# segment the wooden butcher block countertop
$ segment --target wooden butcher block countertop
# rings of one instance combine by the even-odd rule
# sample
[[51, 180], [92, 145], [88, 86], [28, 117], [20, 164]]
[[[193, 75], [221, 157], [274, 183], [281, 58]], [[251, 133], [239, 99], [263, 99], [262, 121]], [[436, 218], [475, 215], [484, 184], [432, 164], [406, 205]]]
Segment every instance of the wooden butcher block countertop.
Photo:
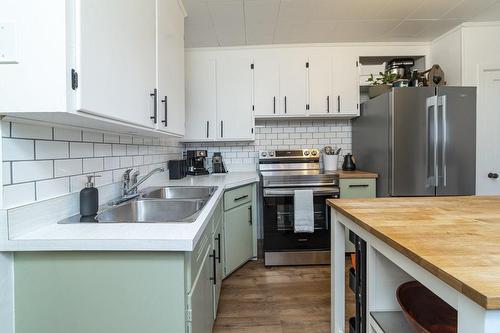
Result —
[[500, 309], [500, 196], [480, 197], [471, 197], [393, 198], [363, 199], [344, 199], [328, 200], [328, 204], [360, 226], [395, 249], [486, 309]]

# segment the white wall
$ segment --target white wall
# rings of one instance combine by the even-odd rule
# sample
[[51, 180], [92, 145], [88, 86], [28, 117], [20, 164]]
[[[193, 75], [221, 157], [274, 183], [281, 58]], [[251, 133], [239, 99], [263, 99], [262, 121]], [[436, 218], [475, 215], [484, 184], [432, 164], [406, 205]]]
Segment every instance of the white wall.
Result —
[[[497, 118], [486, 109], [481, 108], [481, 89], [480, 74], [483, 69], [500, 69], [500, 21], [495, 22], [466, 23], [435, 40], [431, 47], [431, 58], [434, 63], [439, 63], [444, 70], [448, 84], [478, 87], [477, 128], [477, 149], [476, 194], [500, 194], [500, 181], [487, 178], [488, 172], [500, 172], [500, 160], [491, 152], [499, 151], [500, 143], [492, 139], [498, 128], [498, 124], [491, 120]], [[492, 191], [491, 182], [497, 182], [496, 190]], [[496, 156], [500, 156], [498, 152]]]
[[431, 45], [431, 59], [428, 65], [439, 64], [445, 73], [445, 79], [448, 85], [457, 86], [462, 85], [462, 30], [460, 27], [447, 33], [434, 41]]

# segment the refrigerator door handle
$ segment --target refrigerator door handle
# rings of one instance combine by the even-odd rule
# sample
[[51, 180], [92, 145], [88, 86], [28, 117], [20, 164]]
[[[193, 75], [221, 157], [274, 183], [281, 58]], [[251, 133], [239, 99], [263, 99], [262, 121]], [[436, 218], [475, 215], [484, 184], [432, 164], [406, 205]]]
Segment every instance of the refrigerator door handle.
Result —
[[[438, 165], [437, 161], [438, 151], [438, 129], [437, 114], [438, 96], [433, 96], [426, 99], [426, 105], [427, 127], [426, 149], [426, 153], [427, 163], [426, 161], [428, 175], [427, 176], [428, 182], [428, 186], [433, 186], [437, 187], [439, 185], [438, 180]], [[429, 165], [429, 153], [432, 153], [433, 159], [432, 157], [433, 162], [432, 166]], [[432, 175], [429, 175], [429, 169], [432, 169]], [[431, 151], [430, 147], [431, 141], [433, 146]], [[433, 133], [433, 137], [431, 139], [431, 133]]]
[[447, 148], [447, 105], [446, 94], [438, 97], [438, 104], [441, 108], [442, 124], [442, 133], [440, 133], [442, 137], [442, 145], [441, 149], [442, 155], [442, 168], [443, 186], [446, 187], [447, 185], [447, 160], [446, 156]]

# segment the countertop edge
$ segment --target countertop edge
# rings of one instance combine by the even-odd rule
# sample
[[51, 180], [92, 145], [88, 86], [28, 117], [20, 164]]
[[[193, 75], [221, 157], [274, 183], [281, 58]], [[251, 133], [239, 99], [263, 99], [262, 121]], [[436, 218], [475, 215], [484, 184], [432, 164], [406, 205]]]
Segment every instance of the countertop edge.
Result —
[[[0, 252], [66, 251], [154, 251], [177, 252], [189, 252], [193, 250], [204, 231], [217, 206], [223, 198], [225, 191], [239, 187], [256, 183], [260, 181], [258, 174], [256, 174], [224, 184], [214, 184], [219, 188], [201, 213], [205, 217], [203, 221], [192, 237], [174, 239], [150, 238], [98, 239], [81, 238], [63, 239], [54, 238], [36, 239], [19, 237], [0, 241]], [[56, 222], [53, 224], [33, 231], [27, 234], [39, 232], [44, 229], [53, 226]]]

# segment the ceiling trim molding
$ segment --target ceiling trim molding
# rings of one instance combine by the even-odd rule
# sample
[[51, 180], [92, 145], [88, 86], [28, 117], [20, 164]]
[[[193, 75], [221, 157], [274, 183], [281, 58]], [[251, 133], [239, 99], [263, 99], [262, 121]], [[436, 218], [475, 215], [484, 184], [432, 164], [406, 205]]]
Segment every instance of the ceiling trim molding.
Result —
[[430, 41], [428, 42], [357, 42], [353, 43], [349, 42], [333, 43], [311, 43], [289, 44], [274, 44], [252, 45], [233, 46], [221, 47], [201, 47], [185, 48], [185, 52], [210, 51], [219, 51], [223, 50], [228, 51], [236, 50], [255, 49], [272, 49], [293, 48], [328, 47], [358, 47], [391, 46], [429, 46], [433, 43]]

